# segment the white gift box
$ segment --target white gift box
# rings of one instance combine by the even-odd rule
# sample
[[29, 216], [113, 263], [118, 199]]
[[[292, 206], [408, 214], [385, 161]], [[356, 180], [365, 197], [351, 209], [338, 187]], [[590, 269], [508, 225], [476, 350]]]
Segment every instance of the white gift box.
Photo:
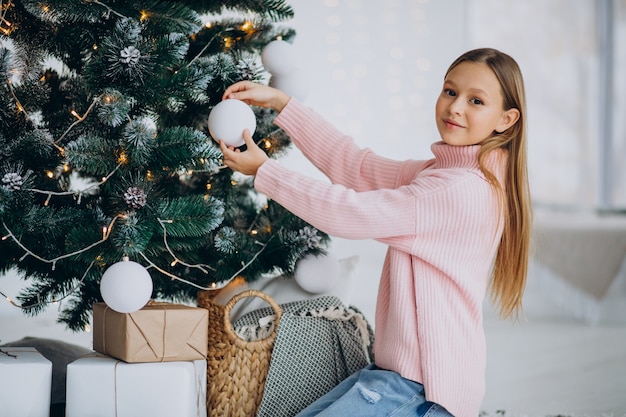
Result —
[[206, 360], [147, 363], [128, 363], [103, 355], [95, 353], [76, 360], [67, 366], [66, 417], [135, 417], [139, 416], [164, 417], [206, 417]]
[[27, 347], [2, 347], [1, 350], [6, 353], [0, 353], [0, 416], [41, 417], [47, 417], [50, 413], [51, 385], [52, 381], [52, 363], [38, 352], [35, 348]]

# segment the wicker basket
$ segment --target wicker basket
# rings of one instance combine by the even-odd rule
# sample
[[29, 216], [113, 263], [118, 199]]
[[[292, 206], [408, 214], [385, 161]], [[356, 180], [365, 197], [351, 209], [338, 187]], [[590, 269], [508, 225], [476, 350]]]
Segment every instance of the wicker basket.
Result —
[[[270, 360], [282, 311], [279, 305], [267, 294], [254, 290], [248, 290], [234, 296], [225, 306], [213, 303], [211, 291], [203, 291], [198, 294], [197, 300], [198, 306], [209, 310], [209, 321], [207, 363], [207, 417], [242, 417], [255, 416], [261, 402], [266, 379], [269, 370]], [[265, 339], [245, 341], [235, 333], [230, 319], [231, 310], [237, 302], [246, 297], [259, 297], [268, 302], [276, 314], [273, 331]]]

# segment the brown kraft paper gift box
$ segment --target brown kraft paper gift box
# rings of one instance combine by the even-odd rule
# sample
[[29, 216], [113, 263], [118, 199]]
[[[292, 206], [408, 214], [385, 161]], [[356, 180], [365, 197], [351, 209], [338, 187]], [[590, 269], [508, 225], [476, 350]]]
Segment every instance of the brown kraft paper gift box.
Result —
[[120, 313], [113, 310], [104, 303], [100, 302], [93, 305], [93, 350], [130, 363], [182, 361], [206, 359], [208, 340], [208, 310], [179, 304], [161, 303], [152, 302], [136, 312], [130, 313]]

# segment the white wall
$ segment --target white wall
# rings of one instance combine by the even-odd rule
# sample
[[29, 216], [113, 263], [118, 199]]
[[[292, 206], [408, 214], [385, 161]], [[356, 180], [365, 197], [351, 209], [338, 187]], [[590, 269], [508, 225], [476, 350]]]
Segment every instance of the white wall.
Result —
[[[517, 60], [524, 74], [528, 99], [529, 169], [533, 198], [538, 205], [588, 209], [598, 206], [599, 122], [599, 53], [596, 15], [598, 2], [585, 0], [528, 0], [396, 0], [378, 1], [352, 0], [291, 0], [296, 16], [291, 25], [298, 31], [294, 45], [301, 55], [301, 64], [308, 74], [306, 80], [312, 90], [305, 102], [356, 139], [359, 144], [393, 158], [430, 158], [428, 145], [439, 138], [434, 126], [434, 105], [445, 69], [461, 52], [476, 47], [494, 47], [510, 54]], [[617, 54], [615, 104], [616, 134], [613, 158], [615, 167], [613, 195], [618, 203], [626, 208], [626, 137], [624, 133], [624, 85], [626, 78], [623, 68], [626, 40], [626, 4], [616, 0], [618, 10], [616, 50]], [[301, 170], [302, 164], [299, 156], [291, 154], [288, 160]]]
[[352, 136], [361, 145], [391, 158], [430, 158], [429, 144], [439, 139], [434, 122], [434, 106], [446, 68], [466, 48], [465, 35], [465, 0], [430, 1], [426, 0], [395, 0], [374, 2], [362, 0], [291, 0], [296, 16], [290, 25], [298, 31], [294, 44], [307, 75], [305, 80], [311, 87], [305, 103], [326, 117], [342, 130]]

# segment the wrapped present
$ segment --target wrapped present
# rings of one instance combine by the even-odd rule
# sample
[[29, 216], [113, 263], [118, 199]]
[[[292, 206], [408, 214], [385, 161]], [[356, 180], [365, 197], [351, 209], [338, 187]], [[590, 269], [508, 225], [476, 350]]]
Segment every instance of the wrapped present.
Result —
[[95, 351], [120, 359], [129, 363], [181, 361], [206, 359], [208, 340], [208, 310], [179, 304], [163, 303], [150, 303], [140, 310], [133, 313], [120, 313], [111, 309], [104, 303], [95, 303], [93, 307], [93, 347]]
[[96, 353], [81, 358], [69, 364], [67, 370], [66, 417], [135, 417], [139, 416], [162, 417], [206, 417], [206, 360], [148, 363], [127, 363], [105, 355]]
[[0, 392], [0, 416], [10, 416], [33, 417], [48, 416], [50, 412], [50, 406], [52, 375], [52, 363], [38, 352], [35, 348], [25, 347], [2, 347], [0, 354], [0, 387], [4, 387]]

